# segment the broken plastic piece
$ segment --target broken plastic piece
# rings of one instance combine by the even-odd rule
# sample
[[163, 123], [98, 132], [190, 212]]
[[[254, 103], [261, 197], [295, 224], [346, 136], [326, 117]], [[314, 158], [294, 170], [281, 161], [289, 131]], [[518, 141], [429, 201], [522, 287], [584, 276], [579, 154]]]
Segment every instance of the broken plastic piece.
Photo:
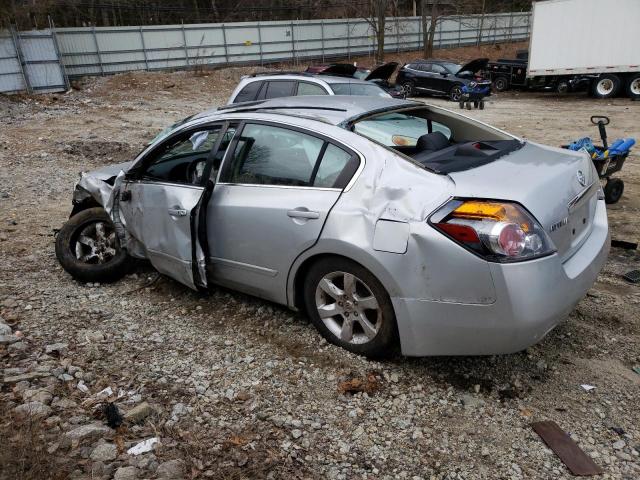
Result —
[[588, 392], [596, 388], [595, 386], [586, 384], [581, 384], [580, 386], [586, 391]]
[[113, 395], [113, 391], [111, 387], [106, 387], [106, 388], [97, 393], [96, 396], [99, 398], [107, 398]]
[[159, 437], [153, 437], [139, 443], [127, 450], [127, 453], [131, 455], [138, 455], [152, 451], [155, 444], [159, 443], [160, 440]]

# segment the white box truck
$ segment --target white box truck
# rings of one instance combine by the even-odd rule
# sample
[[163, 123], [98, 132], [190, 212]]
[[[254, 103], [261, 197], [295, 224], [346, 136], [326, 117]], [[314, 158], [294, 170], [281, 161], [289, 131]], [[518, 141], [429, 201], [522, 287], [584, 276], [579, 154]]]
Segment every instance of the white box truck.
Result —
[[533, 3], [531, 30], [527, 74], [530, 87], [550, 87], [563, 91], [585, 88], [595, 97], [606, 98], [622, 95], [636, 99], [640, 98], [640, 16], [640, 0], [541, 0]]

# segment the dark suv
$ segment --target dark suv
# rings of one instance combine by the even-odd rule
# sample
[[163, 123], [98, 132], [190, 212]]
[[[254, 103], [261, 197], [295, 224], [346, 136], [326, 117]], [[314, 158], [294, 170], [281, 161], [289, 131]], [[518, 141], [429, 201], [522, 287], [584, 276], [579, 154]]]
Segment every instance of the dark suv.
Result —
[[486, 68], [489, 61], [486, 57], [472, 61], [462, 66], [452, 61], [429, 59], [431, 60], [418, 60], [404, 65], [399, 71], [395, 83], [402, 86], [407, 96], [424, 93], [424, 94], [448, 96], [453, 101], [459, 102], [462, 92], [462, 86], [474, 81], [481, 87], [485, 85], [490, 86], [492, 82], [481, 77], [478, 73]]

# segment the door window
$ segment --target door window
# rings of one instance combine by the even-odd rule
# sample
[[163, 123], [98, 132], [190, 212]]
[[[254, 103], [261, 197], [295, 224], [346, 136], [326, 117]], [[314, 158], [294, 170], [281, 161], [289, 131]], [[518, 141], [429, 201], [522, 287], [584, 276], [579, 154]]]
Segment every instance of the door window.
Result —
[[254, 100], [263, 83], [262, 81], [256, 81], [248, 84], [240, 91], [232, 103], [237, 103]]
[[432, 64], [426, 63], [422, 64], [419, 64], [419, 69], [424, 72], [432, 72]]
[[324, 143], [322, 139], [284, 128], [258, 124], [247, 124], [242, 130], [229, 165], [222, 174], [222, 182], [234, 183], [300, 186], [311, 186], [311, 181], [314, 168]]
[[298, 85], [297, 96], [316, 95], [327, 95], [326, 90], [322, 87], [318, 85], [307, 82], [300, 82]]
[[433, 72], [439, 74], [444, 73], [448, 73], [448, 72], [445, 68], [440, 65], [434, 64], [432, 64], [431, 68]]
[[217, 140], [222, 126], [192, 130], [178, 137], [167, 141], [152, 153], [152, 157], [142, 175], [143, 179], [183, 184], [200, 185], [209, 154]]
[[292, 95], [296, 81], [272, 81], [268, 83], [267, 90], [265, 96], [266, 99], [284, 97]]
[[326, 148], [315, 176], [313, 184], [314, 187], [322, 187], [329, 188], [333, 187], [342, 188], [346, 185], [353, 175], [358, 166], [359, 162], [348, 152], [332, 144], [328, 144]]

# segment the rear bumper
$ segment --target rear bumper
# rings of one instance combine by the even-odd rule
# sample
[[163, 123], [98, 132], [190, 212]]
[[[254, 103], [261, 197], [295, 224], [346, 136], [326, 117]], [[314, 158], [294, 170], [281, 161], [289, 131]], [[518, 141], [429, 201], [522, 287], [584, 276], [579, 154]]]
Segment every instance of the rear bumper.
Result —
[[595, 281], [608, 256], [610, 241], [606, 212], [604, 201], [599, 201], [590, 235], [574, 255], [563, 263], [557, 254], [526, 262], [511, 264], [489, 264], [496, 292], [496, 302], [486, 305], [454, 303], [418, 299], [392, 298], [397, 318], [403, 355], [412, 356], [443, 355], [479, 355], [502, 354], [517, 352], [539, 341], [571, 312]]

